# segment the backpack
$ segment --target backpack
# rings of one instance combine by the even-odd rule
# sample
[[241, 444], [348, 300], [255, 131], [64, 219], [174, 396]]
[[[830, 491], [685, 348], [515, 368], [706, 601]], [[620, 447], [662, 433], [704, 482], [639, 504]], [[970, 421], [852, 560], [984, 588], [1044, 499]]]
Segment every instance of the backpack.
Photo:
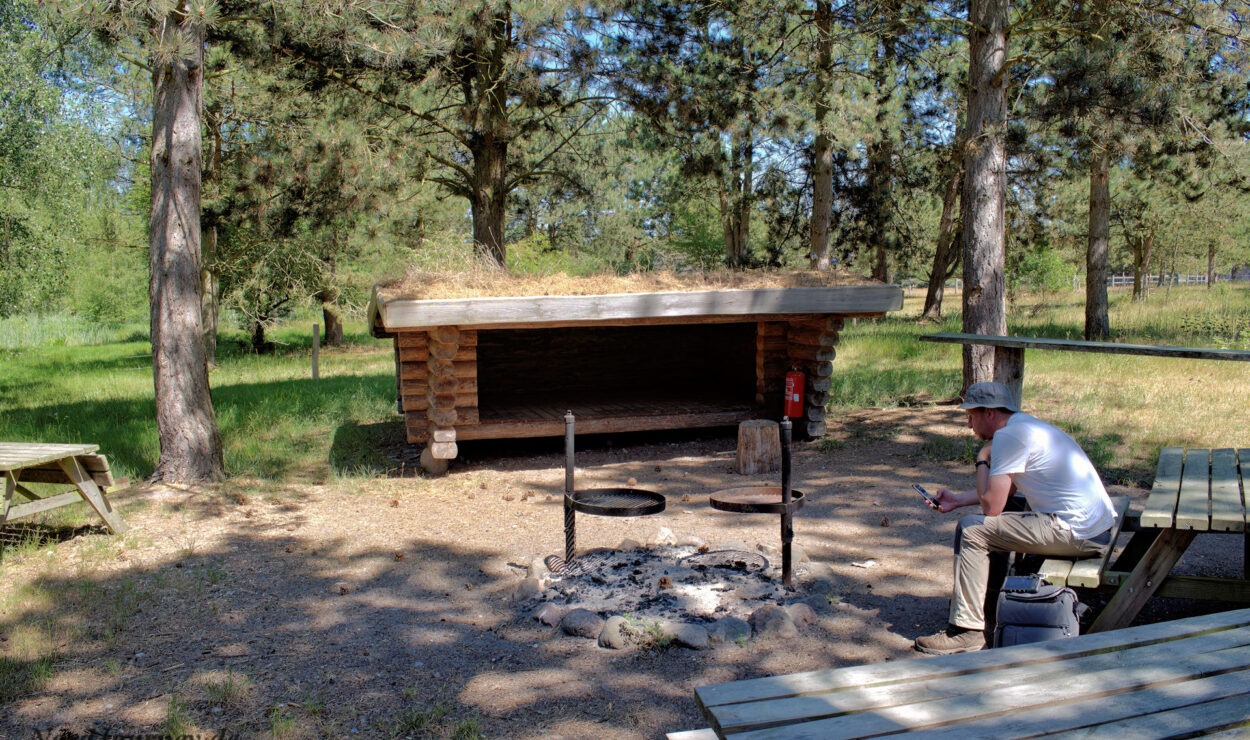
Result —
[[1082, 610], [1076, 594], [1071, 588], [1046, 584], [1037, 576], [1026, 578], [1008, 577], [999, 595], [997, 605], [997, 620], [993, 637], [993, 647], [999, 647], [1072, 637], [1079, 635], [1079, 616]]

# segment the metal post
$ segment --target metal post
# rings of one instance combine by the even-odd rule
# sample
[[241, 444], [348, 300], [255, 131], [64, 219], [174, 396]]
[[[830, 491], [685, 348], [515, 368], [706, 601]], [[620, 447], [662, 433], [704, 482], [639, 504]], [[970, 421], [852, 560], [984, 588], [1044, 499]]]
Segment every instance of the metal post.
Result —
[[565, 434], [565, 450], [566, 454], [565, 469], [564, 525], [565, 533], [565, 563], [572, 563], [575, 556], [575, 519], [576, 513], [573, 507], [573, 498], [575, 490], [574, 472], [575, 464], [574, 437], [574, 416], [570, 409], [564, 416], [566, 429]]
[[791, 545], [794, 533], [793, 529], [792, 512], [790, 506], [792, 498], [791, 487], [791, 453], [792, 423], [788, 417], [784, 417], [780, 423], [782, 478], [782, 501], [783, 507], [781, 515], [782, 567], [782, 576], [783, 586], [792, 587], [792, 562]]

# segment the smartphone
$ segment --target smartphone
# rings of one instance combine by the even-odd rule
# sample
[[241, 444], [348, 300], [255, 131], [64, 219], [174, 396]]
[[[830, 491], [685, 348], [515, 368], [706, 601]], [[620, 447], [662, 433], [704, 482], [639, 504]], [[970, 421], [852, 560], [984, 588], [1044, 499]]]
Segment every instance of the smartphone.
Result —
[[935, 510], [939, 510], [939, 506], [935, 498], [927, 492], [927, 490], [918, 484], [913, 484], [913, 488], [923, 497], [930, 508]]

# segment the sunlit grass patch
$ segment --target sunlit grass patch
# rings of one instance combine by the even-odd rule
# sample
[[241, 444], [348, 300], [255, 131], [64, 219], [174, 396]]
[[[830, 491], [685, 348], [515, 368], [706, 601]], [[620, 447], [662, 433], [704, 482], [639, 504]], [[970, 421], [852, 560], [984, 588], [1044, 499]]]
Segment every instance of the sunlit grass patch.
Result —
[[[1064, 427], [1084, 445], [1101, 469], [1135, 469], [1137, 479], [1153, 470], [1160, 446], [1231, 447], [1247, 445], [1244, 431], [1250, 423], [1250, 404], [1243, 403], [1247, 363], [1036, 350], [1025, 350], [1024, 409]], [[909, 296], [903, 310], [880, 320], [847, 322], [835, 360], [830, 409], [899, 406], [924, 393], [935, 401], [955, 397], [962, 383], [962, 346], [924, 342], [919, 337], [941, 331], [961, 331], [957, 295], [948, 296], [947, 315], [940, 325], [918, 323], [923, 294]], [[1144, 301], [1133, 301], [1128, 290], [1112, 291], [1110, 317], [1114, 342], [1159, 345], [1245, 348], [1250, 337], [1244, 328], [1250, 321], [1250, 286], [1221, 284], [1210, 289], [1193, 287], [1152, 290]], [[1008, 334], [1078, 339], [1083, 337], [1084, 315], [1083, 293], [1060, 293], [1039, 311], [1028, 296], [1021, 296], [1008, 317]], [[959, 451], [938, 440], [926, 454], [940, 458]]]

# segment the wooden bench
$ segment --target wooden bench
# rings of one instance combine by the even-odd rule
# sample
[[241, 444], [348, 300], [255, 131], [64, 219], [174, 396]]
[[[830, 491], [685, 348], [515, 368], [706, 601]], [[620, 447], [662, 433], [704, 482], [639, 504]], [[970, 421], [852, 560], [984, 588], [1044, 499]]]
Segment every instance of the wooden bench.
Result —
[[1130, 501], [1127, 497], [1114, 497], [1112, 501], [1115, 511], [1115, 521], [1111, 529], [1110, 544], [1104, 556], [1092, 558], [1072, 558], [1050, 557], [1043, 561], [1037, 573], [1047, 582], [1054, 585], [1088, 588], [1096, 588], [1104, 583], [1104, 573], [1110, 563], [1115, 544], [1127, 515]]
[[732, 737], [736, 740], [882, 737], [922, 731], [925, 737], [969, 738], [1078, 737], [1185, 737], [1250, 728], [1250, 608], [1059, 640], [930, 658], [922, 658], [736, 681], [699, 687], [695, 697], [711, 728], [668, 735], [683, 740]]

